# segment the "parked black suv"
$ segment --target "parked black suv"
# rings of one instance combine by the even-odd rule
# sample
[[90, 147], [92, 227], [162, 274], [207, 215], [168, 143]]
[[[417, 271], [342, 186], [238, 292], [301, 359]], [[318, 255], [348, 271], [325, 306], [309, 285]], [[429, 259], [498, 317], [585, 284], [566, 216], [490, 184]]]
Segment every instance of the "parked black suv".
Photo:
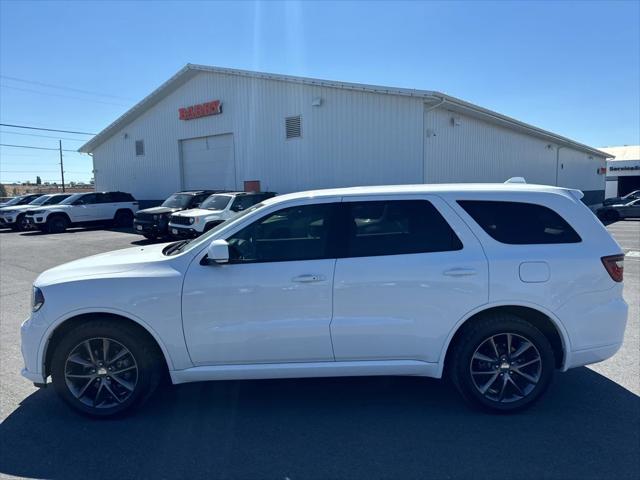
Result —
[[215, 193], [225, 192], [225, 190], [197, 190], [191, 191], [176, 192], [169, 197], [159, 206], [137, 211], [135, 215], [134, 222], [134, 231], [142, 235], [148, 239], [154, 239], [168, 235], [168, 225], [171, 214], [179, 211], [198, 207], [206, 198]]

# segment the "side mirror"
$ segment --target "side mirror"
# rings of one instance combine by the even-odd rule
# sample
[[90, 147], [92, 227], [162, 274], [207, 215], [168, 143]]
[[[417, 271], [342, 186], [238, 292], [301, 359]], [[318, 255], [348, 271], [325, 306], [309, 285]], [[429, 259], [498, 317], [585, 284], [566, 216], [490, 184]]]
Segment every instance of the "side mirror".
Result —
[[209, 245], [207, 252], [207, 256], [210, 264], [214, 262], [220, 264], [228, 263], [229, 259], [229, 245], [227, 241], [222, 239], [218, 239], [212, 241]]

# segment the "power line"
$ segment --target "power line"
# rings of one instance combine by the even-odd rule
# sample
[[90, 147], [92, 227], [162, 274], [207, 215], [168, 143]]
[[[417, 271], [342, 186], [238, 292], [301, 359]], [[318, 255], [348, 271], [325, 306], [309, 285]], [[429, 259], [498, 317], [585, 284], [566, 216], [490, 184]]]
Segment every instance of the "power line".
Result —
[[[36, 149], [41, 150], [60, 151], [58, 150], [60, 149], [56, 148], [41, 147], [24, 145], [4, 144], [0, 143], [0, 146], [18, 148]], [[63, 151], [68, 152], [77, 153], [81, 153], [74, 150], [67, 150], [63, 149]]]
[[79, 100], [87, 102], [92, 102], [104, 104], [117, 106], [126, 107], [127, 105], [119, 103], [110, 102], [99, 100], [87, 98], [78, 97], [67, 95], [48, 92], [43, 92], [35, 90], [16, 87], [4, 85], [0, 85], [0, 88], [4, 88], [9, 89], [48, 96], [52, 96], [71, 99]]
[[47, 128], [42, 128], [31, 126], [12, 124], [0, 123], [0, 126], [4, 126], [16, 128], [28, 129], [44, 131], [51, 131], [56, 132], [76, 134], [91, 135], [97, 135], [96, 133], [92, 133], [76, 131], [63, 130]]
[[86, 139], [81, 139], [66, 137], [62, 137], [46, 135], [35, 134], [29, 133], [15, 132], [7, 130], [0, 130], [0, 133], [3, 133], [13, 135], [29, 136], [45, 138], [58, 139], [65, 140], [82, 142], [86, 142]]
[[76, 92], [85, 94], [112, 98], [131, 101], [132, 99], [124, 97], [108, 94], [93, 91], [74, 88], [51, 84], [37, 81], [24, 79], [22, 78], [4, 75], [0, 75], [0, 78], [4, 78], [8, 80], [47, 87], [52, 88]]

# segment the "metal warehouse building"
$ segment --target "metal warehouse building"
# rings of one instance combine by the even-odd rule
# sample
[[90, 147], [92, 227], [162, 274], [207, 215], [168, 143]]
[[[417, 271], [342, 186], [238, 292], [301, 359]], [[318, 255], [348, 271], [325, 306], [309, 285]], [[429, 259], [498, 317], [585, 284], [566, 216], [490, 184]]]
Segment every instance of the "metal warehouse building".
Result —
[[600, 148], [614, 158], [607, 161], [606, 186], [606, 198], [622, 196], [636, 190], [640, 190], [640, 145], [627, 146], [609, 147]]
[[462, 182], [502, 182], [513, 176], [524, 176], [528, 182], [564, 186], [583, 190], [587, 204], [601, 203], [605, 188], [605, 161], [609, 154], [541, 129], [438, 92], [363, 85], [194, 65], [189, 64], [79, 149], [93, 155], [96, 190], [126, 190], [141, 200], [158, 201], [179, 190], [208, 188], [238, 190], [257, 187], [281, 193], [318, 188], [363, 185]]

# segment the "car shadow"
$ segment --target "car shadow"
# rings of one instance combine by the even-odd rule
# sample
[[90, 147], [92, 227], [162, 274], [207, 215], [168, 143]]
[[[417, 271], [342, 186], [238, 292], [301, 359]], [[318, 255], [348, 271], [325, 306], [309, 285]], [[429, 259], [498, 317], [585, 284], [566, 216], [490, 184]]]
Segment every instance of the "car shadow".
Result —
[[121, 420], [95, 420], [75, 414], [57, 400], [51, 387], [32, 394], [0, 425], [0, 473], [30, 477], [63, 478], [245, 478], [252, 479], [403, 478], [638, 478], [640, 471], [640, 398], [595, 372], [582, 367], [558, 376], [545, 397], [529, 411], [511, 415], [494, 415], [471, 410], [441, 381], [412, 377], [386, 377], [215, 382], [166, 387], [141, 409]]

